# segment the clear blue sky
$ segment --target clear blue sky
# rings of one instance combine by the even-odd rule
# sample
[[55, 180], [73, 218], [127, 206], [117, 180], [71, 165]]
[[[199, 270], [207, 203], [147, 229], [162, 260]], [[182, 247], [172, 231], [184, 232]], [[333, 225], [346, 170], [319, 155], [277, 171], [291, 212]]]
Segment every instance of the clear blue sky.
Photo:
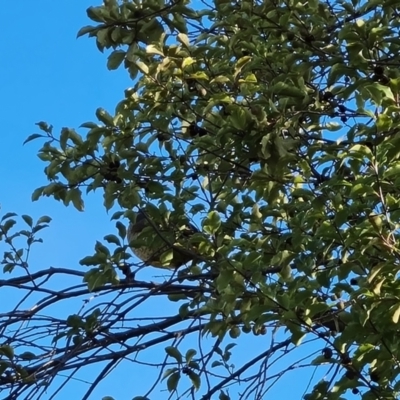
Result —
[[[38, 131], [34, 124], [40, 120], [53, 124], [55, 134], [63, 127], [78, 128], [82, 122], [96, 120], [94, 113], [98, 106], [113, 111], [115, 106], [123, 97], [123, 90], [132, 84], [124, 68], [109, 72], [106, 67], [106, 55], [99, 52], [93, 39], [84, 38], [76, 39], [76, 33], [82, 26], [90, 24], [85, 12], [86, 8], [96, 4], [88, 0], [73, 1], [67, 0], [43, 0], [39, 2], [9, 2], [2, 8], [2, 24], [3, 38], [0, 42], [2, 60], [0, 64], [1, 94], [2, 145], [0, 149], [0, 172], [2, 180], [0, 195], [1, 214], [12, 211], [21, 214], [29, 214], [36, 219], [45, 213], [53, 218], [50, 228], [42, 233], [45, 242], [34, 247], [31, 268], [33, 272], [50, 266], [72, 268], [85, 271], [79, 264], [79, 259], [87, 255], [91, 255], [95, 241], [112, 232], [114, 225], [104, 210], [100, 194], [85, 198], [86, 206], [85, 212], [80, 213], [72, 207], [68, 208], [52, 199], [42, 198], [37, 202], [31, 203], [31, 195], [34, 189], [47, 183], [43, 170], [46, 165], [36, 157], [41, 141], [35, 141], [22, 145], [27, 136]], [[127, 400], [140, 393], [140, 388], [148, 389], [152, 382], [143, 369], [130, 363], [115, 372], [99, 386], [91, 398], [98, 399], [106, 395], [114, 396], [115, 400]], [[290, 373], [267, 396], [300, 398], [307, 386], [310, 369]], [[239, 339], [236, 362], [237, 367], [249, 359], [249, 354], [268, 348], [270, 341], [269, 336], [255, 338], [249, 335], [245, 340]], [[67, 390], [56, 397], [61, 400], [73, 398], [79, 399], [89, 385], [83, 382], [70, 382]], [[16, 300], [16, 291], [2, 288], [0, 292], [1, 304], [0, 311], [9, 310], [9, 302]], [[142, 310], [143, 315], [157, 315], [153, 310], [161, 305], [155, 303]], [[82, 375], [87, 381], [92, 381], [94, 369], [89, 367]], [[56, 310], [65, 314], [76, 312], [82, 303], [77, 301], [75, 309]], [[288, 357], [270, 370], [275, 372], [288, 361], [296, 359]], [[154, 399], [169, 398], [166, 392], [159, 393]], [[163, 355], [162, 347], [148, 355]], [[56, 282], [62, 288], [67, 282]], [[4, 245], [0, 242], [0, 251], [4, 251]], [[0, 273], [0, 280], [8, 277]], [[302, 354], [309, 354], [310, 348]]]

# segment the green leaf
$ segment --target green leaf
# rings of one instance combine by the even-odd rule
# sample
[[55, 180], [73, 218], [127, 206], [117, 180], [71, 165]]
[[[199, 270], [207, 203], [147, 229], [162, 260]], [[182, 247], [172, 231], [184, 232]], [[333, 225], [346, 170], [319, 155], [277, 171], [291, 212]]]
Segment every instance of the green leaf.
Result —
[[174, 367], [175, 368], [170, 368], [165, 370], [163, 374], [162, 379], [163, 380], [179, 370], [178, 368]]
[[397, 324], [399, 322], [400, 314], [400, 305], [397, 305], [394, 309], [394, 314], [393, 312], [392, 319], [393, 323]]
[[61, 130], [60, 139], [60, 145], [62, 150], [65, 150], [67, 146], [67, 142], [69, 138], [69, 130], [68, 128], [64, 128]]
[[243, 130], [246, 128], [247, 124], [247, 117], [248, 115], [246, 111], [242, 109], [236, 108], [235, 110], [231, 112], [231, 114], [229, 118], [229, 120], [232, 124], [237, 130]]
[[146, 48], [146, 53], [152, 55], [157, 55], [164, 56], [163, 52], [162, 52], [153, 45], [148, 45]]
[[89, 292], [110, 283], [113, 284], [119, 284], [118, 278], [114, 270], [109, 268], [104, 271], [100, 271], [97, 269], [93, 269], [89, 271], [85, 274], [84, 280], [88, 285]]
[[191, 80], [192, 79], [199, 80], [203, 80], [208, 81], [209, 79], [208, 75], [203, 71], [199, 71], [195, 73], [190, 75]]
[[80, 265], [90, 266], [93, 265], [98, 265], [98, 263], [99, 263], [97, 258], [93, 256], [87, 256], [85, 257], [79, 261]]
[[9, 272], [10, 273], [13, 271], [16, 266], [16, 263], [6, 263], [4, 267], [3, 268], [3, 272], [5, 273]]
[[287, 96], [297, 98], [304, 98], [306, 94], [301, 90], [292, 84], [288, 84], [283, 82], [279, 82], [271, 88], [272, 92], [280, 96]]
[[1, 228], [2, 228], [1, 233], [6, 234], [7, 234], [10, 229], [16, 224], [16, 221], [14, 220], [10, 220], [5, 221]]
[[186, 304], [181, 305], [179, 309], [179, 315], [183, 318], [185, 318], [189, 313], [189, 308], [188, 310], [189, 306], [188, 303], [184, 303]]
[[47, 133], [47, 134], [51, 134], [52, 132], [52, 125], [49, 125], [45, 122], [42, 121], [35, 124], [39, 127], [40, 131], [41, 130]]
[[23, 145], [33, 140], [39, 138], [44, 137], [46, 137], [40, 134], [33, 134], [29, 136], [23, 143]]
[[116, 226], [118, 230], [119, 237], [122, 239], [126, 238], [126, 227], [122, 222], [118, 221], [116, 222]]
[[137, 62], [136, 60], [136, 64], [140, 71], [144, 73], [146, 75], [150, 74], [149, 73], [149, 69], [147, 65], [143, 62], [138, 60]]
[[379, 114], [378, 118], [376, 122], [376, 126], [379, 131], [383, 131], [388, 130], [391, 128], [392, 124], [392, 118], [389, 116], [385, 114]]
[[191, 66], [194, 62], [195, 64], [195, 60], [191, 57], [188, 57], [184, 58], [184, 59], [182, 63], [182, 69], [184, 69], [189, 66]]
[[97, 253], [101, 253], [107, 256], [111, 255], [110, 254], [109, 249], [100, 242], [96, 240], [95, 249]]
[[33, 224], [33, 218], [28, 215], [22, 215], [22, 218], [28, 226], [32, 228]]
[[113, 118], [106, 110], [102, 108], [98, 108], [96, 111], [96, 117], [107, 126], [113, 126]]
[[1, 218], [0, 222], [1, 222], [7, 219], [18, 215], [15, 213], [13, 213], [9, 212], [11, 213], [7, 213]]
[[171, 22], [172, 22], [173, 26], [180, 32], [182, 32], [186, 34], [188, 33], [186, 25], [186, 21], [184, 17], [181, 15], [177, 13], [175, 13]]
[[181, 376], [180, 372], [176, 372], [169, 376], [169, 377], [167, 381], [167, 387], [169, 392], [171, 392], [175, 391], [177, 387]]
[[105, 240], [109, 243], [116, 244], [114, 245], [121, 246], [121, 243], [118, 237], [112, 234], [111, 234], [104, 236], [104, 240]]
[[20, 359], [28, 361], [36, 359], [38, 357], [33, 353], [28, 351], [26, 352], [25, 352], [19, 355], [19, 357]]
[[82, 36], [88, 33], [90, 33], [96, 30], [96, 28], [92, 26], [84, 26], [79, 30], [77, 34], [77, 38]]
[[283, 293], [278, 295], [277, 296], [277, 301], [280, 307], [281, 307], [284, 309], [288, 309], [290, 304], [290, 298], [288, 294], [289, 293]]
[[69, 316], [68, 317], [66, 322], [68, 326], [72, 328], [80, 328], [84, 327], [84, 323], [82, 319], [79, 315], [74, 314]]
[[124, 60], [126, 55], [126, 52], [121, 50], [115, 50], [109, 55], [107, 63], [107, 68], [110, 70], [116, 70], [121, 64]]
[[2, 354], [8, 358], [10, 360], [12, 360], [14, 357], [14, 351], [13, 347], [12, 347], [8, 345], [4, 345], [0, 346], [0, 354]]
[[189, 374], [189, 378], [190, 378], [193, 385], [196, 390], [198, 390], [200, 387], [201, 383], [200, 376], [196, 373], [194, 371], [190, 371]]
[[305, 333], [300, 330], [295, 330], [292, 334], [291, 339], [292, 343], [296, 346], [300, 346], [301, 342], [302, 342], [306, 335], [306, 333]]
[[39, 218], [36, 224], [39, 225], [39, 224], [46, 223], [46, 224], [51, 222], [52, 220], [52, 218], [48, 216], [43, 216]]
[[197, 351], [193, 349], [189, 349], [186, 353], [185, 357], [186, 363], [189, 363], [197, 353]]
[[175, 358], [179, 364], [182, 364], [183, 361], [182, 356], [178, 349], [177, 348], [172, 346], [169, 346], [165, 348], [166, 353], [171, 357]]
[[173, 260], [174, 254], [173, 249], [169, 249], [161, 254], [160, 257], [160, 264], [163, 266], [168, 266], [171, 262]]
[[365, 91], [369, 93], [372, 100], [376, 105], [380, 106], [382, 102], [382, 101], [385, 97], [394, 100], [393, 94], [389, 87], [384, 86], [377, 83], [373, 83], [375, 84], [365, 85], [364, 87]]
[[335, 63], [330, 69], [327, 84], [328, 87], [332, 86], [337, 82], [338, 82], [340, 78], [344, 76], [348, 73], [351, 72], [351, 69], [341, 63]]
[[33, 195], [32, 193], [31, 200], [33, 201], [37, 201], [42, 195], [45, 188], [43, 185], [42, 187], [40, 187], [34, 190]]
[[9, 361], [1, 360], [0, 361], [0, 375], [2, 375], [6, 369], [10, 367], [12, 365]]
[[219, 400], [229, 400], [231, 399], [230, 396], [229, 396], [223, 391], [221, 391], [219, 396]]
[[177, 36], [177, 40], [181, 43], [187, 48], [191, 47], [190, 46], [190, 44], [189, 39], [187, 35], [182, 33], [179, 33]]
[[206, 232], [210, 234], [214, 234], [220, 229], [221, 225], [221, 220], [218, 212], [216, 211], [211, 211], [206, 218], [203, 223], [203, 228]]
[[214, 368], [219, 366], [223, 366], [225, 364], [222, 362], [218, 361], [214, 361], [213, 363], [212, 361], [211, 367]]
[[97, 124], [92, 122], [85, 122], [80, 125], [80, 127], [92, 129], [101, 127]]
[[197, 362], [195, 361], [191, 361], [187, 364], [188, 366], [188, 367], [192, 369], [198, 370], [202, 369], [200, 367], [200, 364]]
[[87, 16], [92, 20], [96, 22], [105, 22], [104, 16], [106, 15], [104, 10], [103, 7], [90, 7], [85, 11], [87, 12]]
[[111, 220], [113, 220], [121, 218], [124, 214], [124, 212], [122, 211], [118, 211], [116, 212], [112, 215]]
[[84, 203], [82, 199], [82, 194], [79, 188], [74, 188], [69, 190], [68, 190], [66, 195], [65, 197], [64, 204], [68, 205], [71, 201], [76, 209], [81, 212], [84, 211]]
[[325, 125], [326, 129], [332, 132], [340, 130], [342, 127], [342, 125], [336, 122], [330, 122]]

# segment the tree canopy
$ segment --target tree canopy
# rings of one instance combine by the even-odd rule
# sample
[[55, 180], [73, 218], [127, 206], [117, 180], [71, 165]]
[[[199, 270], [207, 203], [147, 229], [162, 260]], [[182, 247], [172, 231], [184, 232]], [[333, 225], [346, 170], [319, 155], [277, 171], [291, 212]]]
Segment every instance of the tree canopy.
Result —
[[[124, 68], [133, 81], [114, 110], [96, 109], [96, 121], [84, 122], [78, 129], [62, 128], [59, 132], [46, 122], [37, 123], [39, 131], [25, 141], [42, 141], [38, 156], [46, 164], [45, 174], [49, 181], [32, 194], [34, 202], [46, 195], [84, 212], [84, 199], [95, 191], [103, 194], [105, 211], [110, 212], [116, 230], [98, 240], [77, 268], [45, 268], [36, 272], [29, 272], [29, 251], [51, 220], [47, 215], [35, 222], [28, 215], [2, 214], [0, 238], [5, 244], [2, 286], [24, 291], [29, 306], [20, 306], [0, 315], [0, 391], [11, 398], [38, 399], [45, 392], [56, 394], [73, 386], [72, 377], [93, 365], [101, 365], [88, 386], [84, 399], [88, 399], [102, 380], [112, 379], [110, 372], [130, 363], [148, 363], [155, 376], [144, 392], [136, 386], [129, 387], [128, 397], [138, 399], [159, 398], [161, 390], [165, 398], [222, 399], [264, 399], [283, 376], [306, 368], [309, 379], [302, 389], [305, 400], [346, 399], [358, 394], [364, 399], [398, 399], [400, 364], [400, 285], [399, 281], [400, 165], [400, 55], [400, 1], [317, 0], [207, 1], [104, 0], [104, 4], [86, 10], [92, 25], [83, 27], [77, 35], [94, 38], [99, 50], [108, 54], [108, 69]], [[126, 237], [128, 224], [133, 221], [139, 208], [156, 224], [174, 224], [179, 230], [185, 218], [197, 229], [179, 245], [192, 255], [192, 261], [178, 268], [155, 269], [134, 258]], [[67, 311], [71, 314], [61, 318], [54, 308], [77, 298], [87, 299], [94, 294], [98, 302]], [[53, 276], [66, 276], [71, 285], [56, 289], [50, 284]], [[246, 353], [248, 337], [260, 344], [258, 354]], [[163, 252], [161, 261], [168, 264], [176, 247]], [[141, 307], [147, 303], [152, 314], [143, 315]], [[143, 274], [150, 270], [159, 276], [155, 280]], [[64, 384], [57, 377], [66, 377]]]

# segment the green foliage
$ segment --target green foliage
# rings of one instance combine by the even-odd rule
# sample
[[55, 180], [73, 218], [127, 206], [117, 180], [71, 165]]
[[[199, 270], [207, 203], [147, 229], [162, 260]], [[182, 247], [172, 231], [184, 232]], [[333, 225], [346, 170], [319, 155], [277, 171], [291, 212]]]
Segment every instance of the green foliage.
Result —
[[[93, 37], [100, 51], [111, 49], [106, 66], [111, 70], [123, 66], [135, 82], [112, 112], [100, 108], [95, 111], [96, 121], [82, 123], [83, 135], [64, 127], [58, 135], [53, 133], [53, 127], [43, 122], [37, 124], [43, 133], [30, 135], [25, 142], [46, 138], [39, 152], [49, 183], [33, 192], [33, 201], [46, 195], [84, 212], [84, 197], [96, 190], [102, 192], [105, 210], [115, 210], [116, 230], [95, 243], [95, 253], [82, 258], [80, 265], [93, 267], [82, 276], [90, 292], [140, 286], [148, 296], [165, 294], [171, 302], [178, 302], [176, 322], [197, 320], [197, 327], [188, 330], [201, 332], [201, 340], [216, 338], [211, 355], [196, 357], [200, 349], [187, 349], [179, 342], [168, 342], [162, 376], [169, 393], [200, 392], [204, 399], [219, 393], [219, 399], [236, 398], [232, 386], [254, 363], [265, 361], [281, 349], [302, 345], [311, 337], [325, 350], [309, 362], [320, 369], [330, 365], [329, 380], [315, 381], [305, 399], [343, 399], [351, 391], [361, 393], [363, 398], [397, 399], [399, 390], [399, 286], [400, 166], [400, 94], [398, 1], [368, 2], [286, 1], [266, 2], [214, 0], [208, 8], [192, 9], [187, 1], [164, 3], [147, 0], [139, 2], [109, 0], [86, 11], [94, 25], [82, 28], [77, 35]], [[170, 274], [171, 279], [159, 285], [134, 281], [130, 268], [135, 266], [128, 251], [125, 226], [140, 206], [156, 221], [180, 227], [186, 215], [199, 227], [199, 232], [180, 241], [181, 250], [196, 249], [192, 262]], [[105, 327], [106, 311], [98, 309], [88, 316], [71, 315], [53, 340], [71, 339], [76, 348], [85, 348]], [[234, 343], [221, 350], [220, 344], [229, 339], [239, 342], [246, 335], [262, 336], [280, 334], [282, 339], [238, 370], [230, 363]], [[4, 272], [12, 272], [16, 266], [24, 266], [23, 249], [14, 248], [3, 256]], [[6, 214], [1, 221], [0, 238], [11, 245], [15, 214]], [[34, 234], [50, 221], [45, 216], [34, 225], [32, 218], [25, 215], [21, 217], [31, 231], [20, 231], [33, 244]], [[7, 362], [13, 359], [12, 345], [1, 345], [0, 371], [12, 368]], [[167, 318], [163, 329], [155, 326], [129, 331], [129, 338], [168, 328]], [[228, 373], [210, 385], [207, 374], [220, 367]], [[168, 234], [157, 239], [168, 243]], [[145, 350], [132, 346], [132, 352]]]

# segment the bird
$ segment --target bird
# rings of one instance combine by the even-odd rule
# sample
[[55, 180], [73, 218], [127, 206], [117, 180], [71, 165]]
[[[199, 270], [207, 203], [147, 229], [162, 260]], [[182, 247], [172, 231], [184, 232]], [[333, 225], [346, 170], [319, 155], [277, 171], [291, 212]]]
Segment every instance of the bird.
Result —
[[132, 252], [142, 261], [147, 265], [165, 269], [176, 269], [192, 260], [195, 256], [193, 247], [188, 244], [188, 240], [194, 234], [199, 232], [197, 228], [188, 221], [183, 226], [179, 227], [171, 224], [164, 226], [157, 222], [152, 220], [149, 215], [141, 209], [136, 215], [136, 221], [129, 224], [127, 232], [127, 236]]

